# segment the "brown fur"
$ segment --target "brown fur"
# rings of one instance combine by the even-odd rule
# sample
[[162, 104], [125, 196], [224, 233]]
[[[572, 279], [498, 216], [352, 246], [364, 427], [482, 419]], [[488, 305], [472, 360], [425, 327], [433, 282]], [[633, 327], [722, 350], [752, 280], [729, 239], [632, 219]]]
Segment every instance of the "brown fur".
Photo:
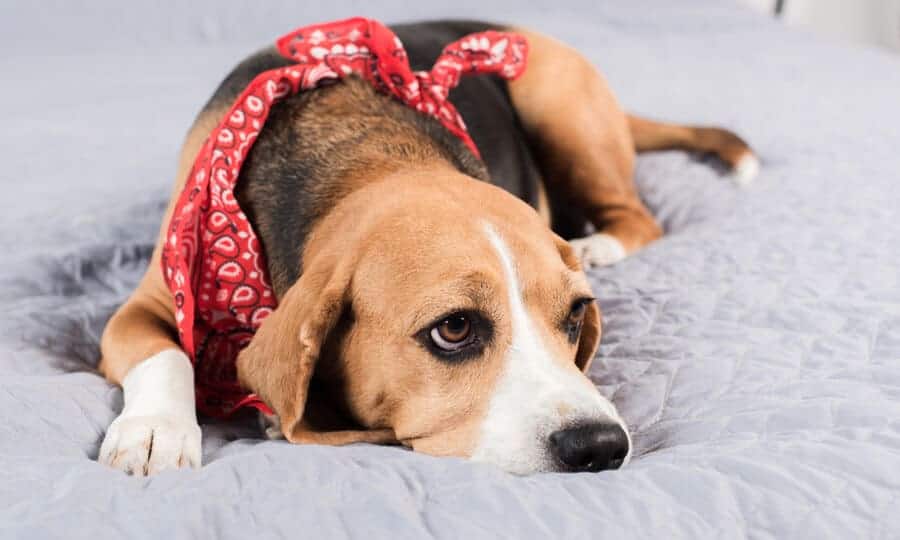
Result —
[[752, 153], [747, 143], [734, 133], [720, 128], [710, 127], [698, 127], [667, 124], [633, 116], [628, 116], [629, 127], [635, 142], [635, 147], [638, 152], [657, 150], [681, 149], [715, 154], [721, 160], [732, 167], [737, 166], [741, 158]]
[[[510, 335], [501, 265], [481, 229], [481, 219], [497, 225], [516, 251], [528, 250], [518, 269], [537, 319], [543, 321], [545, 339], [565, 358], [576, 358], [585, 369], [593, 356], [599, 336], [599, 318], [594, 306], [579, 351], [557, 329], [575, 296], [590, 295], [590, 290], [567, 245], [542, 225], [536, 213], [519, 200], [491, 185], [463, 176], [448, 165], [404, 169], [372, 181], [340, 201], [316, 228], [304, 251], [305, 271], [241, 356], [238, 366], [242, 381], [271, 403], [281, 416], [284, 435], [295, 441], [309, 437], [309, 426], [296, 423], [303, 415], [306, 389], [295, 386], [308, 384], [316, 361], [329, 363], [320, 373], [321, 383], [341, 389], [342, 405], [358, 424], [375, 430], [392, 429], [400, 442], [431, 454], [467, 455], [499, 370]], [[439, 361], [409, 337], [450, 309], [470, 309], [488, 314], [496, 324], [490, 345], [479, 359], [453, 364]], [[458, 219], [475, 205], [482, 206], [477, 219]], [[327, 354], [318, 355], [326, 342]], [[559, 255], [566, 252], [568, 263]]]
[[[375, 179], [390, 173], [431, 163], [446, 163], [470, 176], [484, 180], [488, 177], [484, 164], [475, 158], [462, 142], [445, 131], [436, 120], [421, 114], [376, 91], [370, 84], [354, 76], [339, 84], [295, 95], [275, 105], [266, 124], [265, 132], [255, 144], [242, 171], [236, 194], [237, 199], [250, 218], [267, 254], [271, 280], [277, 296], [281, 296], [300, 275], [305, 238], [320, 219], [332, 209], [339, 200]], [[282, 178], [294, 166], [296, 178]]]
[[[275, 136], [268, 144], [261, 139], [244, 174], [265, 177], [268, 163], [283, 153], [303, 152], [324, 178], [321, 191], [310, 195], [317, 213], [298, 252], [273, 263], [271, 271], [280, 304], [238, 359], [240, 382], [269, 402], [280, 416], [283, 434], [291, 441], [333, 444], [396, 441], [435, 455], [468, 455], [510, 341], [509, 308], [503, 288], [501, 264], [480, 228], [485, 221], [498, 230], [516, 257], [525, 303], [554, 358], [574, 370], [587, 371], [600, 340], [600, 314], [595, 304], [589, 308], [578, 343], [570, 343], [559, 328], [575, 298], [591, 295], [588, 283], [567, 243], [549, 229], [534, 210], [505, 191], [475, 178], [485, 178], [484, 168], [452, 140], [445, 144], [417, 114], [374, 93], [367, 85], [350, 80], [283, 104], [283, 113], [266, 130], [302, 120], [313, 132], [301, 148]], [[636, 149], [661, 148], [668, 144], [716, 152], [728, 161], [736, 143], [726, 136], [699, 131], [681, 132], [626, 117], [600, 74], [574, 50], [546, 36], [520, 28], [532, 44], [528, 71], [508, 86], [510, 98], [539, 157], [547, 189], [575, 201], [598, 229], [617, 237], [630, 253], [659, 237], [662, 232], [637, 195], [632, 179]], [[119, 384], [132, 366], [162, 350], [176, 346], [171, 296], [161, 277], [158, 245], [141, 285], [112, 318], [103, 336], [101, 370]], [[491, 339], [478, 361], [445, 362], [437, 360], [411, 337], [451, 307], [484, 311], [495, 322]], [[184, 145], [173, 198], [163, 220], [163, 231], [196, 152], [225, 110], [214, 103], [198, 118]], [[239, 195], [262, 239], [275, 237], [284, 223], [268, 213], [266, 200], [286, 196], [250, 184]], [[339, 422], [314, 413], [317, 388], [346, 416]], [[343, 155], [323, 155], [321, 143], [335, 144], [335, 138], [350, 149]], [[316, 122], [321, 110], [340, 111], [345, 122]], [[271, 260], [280, 256], [265, 245]]]
[[574, 200], [597, 229], [615, 236], [630, 253], [661, 236], [661, 230], [638, 196], [633, 183], [634, 147], [626, 116], [602, 76], [585, 58], [569, 47], [549, 37], [524, 29], [515, 29], [527, 37], [531, 46], [529, 67], [521, 77], [510, 84], [510, 94], [526, 130], [535, 140], [549, 189], [563, 190]]

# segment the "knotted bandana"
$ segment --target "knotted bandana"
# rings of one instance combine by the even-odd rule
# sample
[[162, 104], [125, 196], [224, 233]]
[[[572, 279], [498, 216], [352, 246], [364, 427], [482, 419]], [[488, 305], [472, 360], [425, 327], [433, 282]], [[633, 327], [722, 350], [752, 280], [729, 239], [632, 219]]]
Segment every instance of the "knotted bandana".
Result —
[[214, 417], [224, 417], [247, 405], [271, 414], [268, 406], [237, 383], [236, 358], [265, 318], [276, 308], [277, 302], [267, 275], [267, 267], [260, 242], [233, 194], [242, 165], [265, 122], [273, 104], [289, 96], [353, 74], [370, 82], [376, 89], [437, 120], [480, 156], [459, 114], [447, 98], [464, 74], [490, 73], [512, 80], [525, 70], [528, 47], [525, 37], [512, 33], [489, 31], [469, 35], [446, 46], [430, 72], [413, 72], [402, 44], [393, 32], [379, 22], [361, 17], [300, 28], [276, 40], [277, 51], [294, 63], [258, 74], [238, 97], [200, 150], [173, 211], [162, 253], [162, 274], [173, 295], [180, 343], [194, 364], [198, 411]]

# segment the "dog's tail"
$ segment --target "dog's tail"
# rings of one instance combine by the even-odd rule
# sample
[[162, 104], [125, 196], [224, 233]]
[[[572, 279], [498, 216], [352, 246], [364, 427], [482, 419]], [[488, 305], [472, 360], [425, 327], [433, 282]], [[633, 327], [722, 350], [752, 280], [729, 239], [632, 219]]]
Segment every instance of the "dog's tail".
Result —
[[745, 185], [750, 183], [758, 173], [760, 165], [758, 159], [747, 143], [734, 133], [724, 129], [712, 127], [698, 127], [661, 123], [631, 115], [628, 115], [629, 126], [637, 152], [658, 150], [675, 149], [713, 153], [731, 168], [734, 179], [738, 184]]

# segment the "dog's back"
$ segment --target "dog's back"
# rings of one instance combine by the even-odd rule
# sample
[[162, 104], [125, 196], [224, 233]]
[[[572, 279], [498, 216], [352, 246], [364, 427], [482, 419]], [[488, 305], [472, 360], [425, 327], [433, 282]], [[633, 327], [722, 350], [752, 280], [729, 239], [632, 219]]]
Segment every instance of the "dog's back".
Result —
[[[268, 266], [277, 295], [297, 279], [306, 236], [321, 215], [353, 185], [347, 180], [365, 177], [363, 168], [411, 159], [426, 160], [435, 157], [447, 158], [463, 173], [495, 184], [535, 207], [539, 205], [540, 173], [509, 96], [505, 81], [495, 76], [464, 77], [450, 95], [480, 153], [483, 163], [433, 117], [419, 114], [388, 96], [377, 93], [369, 83], [351, 77], [336, 83], [289, 97], [272, 107], [268, 122], [248, 155], [236, 193], [269, 255]], [[500, 27], [480, 22], [441, 21], [393, 26], [393, 30], [403, 42], [413, 70], [429, 70], [445, 46], [466, 34]], [[267, 70], [291, 64], [272, 47], [246, 58], [224, 79], [198, 117], [221, 116], [253, 78]]]

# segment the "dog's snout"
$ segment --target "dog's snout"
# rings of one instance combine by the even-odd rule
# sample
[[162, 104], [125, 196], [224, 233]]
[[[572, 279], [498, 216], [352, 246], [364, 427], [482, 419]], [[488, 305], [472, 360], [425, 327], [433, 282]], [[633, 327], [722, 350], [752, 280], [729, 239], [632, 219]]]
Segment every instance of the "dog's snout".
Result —
[[550, 449], [556, 459], [568, 470], [575, 472], [595, 472], [604, 470], [615, 469], [621, 467], [629, 451], [629, 443], [627, 435], [620, 425], [608, 423], [592, 423], [553, 432], [549, 438]]

